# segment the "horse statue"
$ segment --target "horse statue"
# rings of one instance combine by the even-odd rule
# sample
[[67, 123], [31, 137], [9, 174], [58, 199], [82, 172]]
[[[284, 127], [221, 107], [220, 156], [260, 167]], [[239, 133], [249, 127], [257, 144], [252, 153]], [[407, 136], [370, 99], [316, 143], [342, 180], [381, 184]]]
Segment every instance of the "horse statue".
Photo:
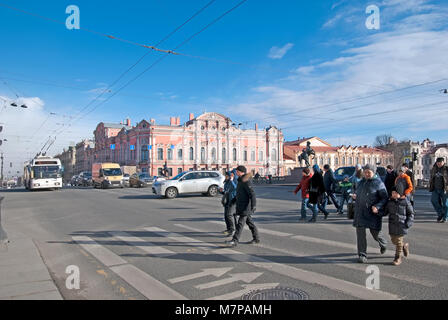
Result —
[[301, 166], [303, 160], [305, 163], [306, 167], [310, 167], [310, 162], [309, 162], [311, 154], [314, 158], [315, 156], [315, 152], [311, 147], [310, 142], [307, 142], [307, 147], [302, 150], [302, 153], [298, 156], [298, 160]]

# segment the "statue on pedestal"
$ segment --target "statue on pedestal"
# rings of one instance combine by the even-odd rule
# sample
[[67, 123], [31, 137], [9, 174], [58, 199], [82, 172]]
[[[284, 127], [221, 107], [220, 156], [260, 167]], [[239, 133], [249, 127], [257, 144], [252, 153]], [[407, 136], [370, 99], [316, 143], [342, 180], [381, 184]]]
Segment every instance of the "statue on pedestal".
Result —
[[303, 149], [301, 155], [299, 155], [298, 160], [300, 163], [300, 167], [302, 163], [302, 160], [306, 161], [305, 162], [306, 167], [310, 167], [310, 163], [309, 160], [311, 155], [313, 155], [314, 158], [315, 156], [315, 151], [311, 148], [311, 144], [308, 140], [307, 145], [307, 147]]

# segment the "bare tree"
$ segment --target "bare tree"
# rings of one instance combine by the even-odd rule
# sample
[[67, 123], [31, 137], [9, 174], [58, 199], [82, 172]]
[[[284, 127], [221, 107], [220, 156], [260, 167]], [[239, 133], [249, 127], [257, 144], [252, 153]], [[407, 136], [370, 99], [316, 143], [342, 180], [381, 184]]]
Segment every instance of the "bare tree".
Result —
[[374, 143], [374, 147], [380, 147], [388, 145], [390, 142], [391, 138], [395, 138], [390, 134], [383, 134], [376, 137]]

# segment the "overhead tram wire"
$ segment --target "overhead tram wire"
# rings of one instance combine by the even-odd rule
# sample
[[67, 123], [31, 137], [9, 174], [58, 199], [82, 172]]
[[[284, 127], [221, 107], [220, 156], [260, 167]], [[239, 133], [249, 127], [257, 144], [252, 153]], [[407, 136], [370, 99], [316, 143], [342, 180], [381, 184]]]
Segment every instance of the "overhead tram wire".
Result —
[[[152, 52], [148, 51], [141, 57], [132, 65], [124, 72], [110, 85], [106, 89], [90, 102], [75, 115], [75, 117], [79, 115], [90, 106], [103, 96], [107, 92], [125, 76], [143, 60], [147, 56]], [[190, 17], [180, 25], [173, 30], [169, 33], [156, 44], [157, 46], [161, 44], [167, 40], [188, 23], [214, 3], [217, 0], [211, 0], [204, 6], [198, 10]], [[63, 133], [64, 127], [61, 132], [57, 134]]]
[[[441, 104], [445, 104], [447, 105], [442, 108], [446, 110], [446, 106], [448, 106], [448, 102], [446, 101], [435, 101], [437, 102], [427, 103], [422, 105], [414, 106], [409, 107], [409, 106], [392, 109], [384, 111], [367, 114], [363, 114], [362, 116], [363, 118], [368, 117], [387, 114], [399, 111], [415, 110], [420, 108], [424, 108], [441, 105]], [[357, 115], [352, 115], [354, 116], [344, 117], [346, 118], [336, 120], [339, 126], [339, 122], [355, 119], [361, 116]], [[320, 126], [314, 126], [308, 127], [309, 129], [314, 130], [322, 128], [326, 128], [330, 127], [328, 125], [324, 126]], [[289, 129], [294, 128], [297, 126], [289, 126], [282, 129]], [[439, 108], [436, 108], [436, 109], [432, 111], [439, 110]], [[307, 128], [305, 124], [304, 128]]]
[[[138, 79], [155, 66], [164, 60], [170, 54], [165, 54], [158, 59], [142, 72], [128, 82], [113, 93], [105, 100], [101, 102], [91, 110], [84, 115], [85, 116], [93, 112], [102, 105], [107, 102], [113, 97], [132, 83]], [[197, 36], [213, 25], [224, 17], [230, 13], [235, 10], [248, 0], [242, 0], [237, 4], [233, 7], [222, 14], [204, 27], [200, 30], [176, 46], [174, 50], [176, 50], [180, 48]], [[83, 118], [83, 115], [79, 118], [74, 120], [72, 123], [79, 120]]]
[[[399, 88], [387, 91], [380, 92], [369, 95], [363, 96], [328, 104], [315, 106], [311, 106], [311, 105], [295, 111], [278, 114], [274, 116], [271, 116], [256, 120], [246, 121], [250, 123], [270, 119], [279, 117], [284, 116], [288, 116], [300, 113], [301, 112], [306, 111], [311, 109], [324, 108], [330, 107], [347, 103], [363, 100], [374, 97], [380, 96], [397, 92], [405, 90], [433, 84], [441, 82], [448, 80], [448, 78], [443, 78], [434, 81], [426, 82], [404, 87]], [[349, 109], [343, 109], [346, 110], [351, 110]], [[355, 108], [357, 107], [352, 107]]]

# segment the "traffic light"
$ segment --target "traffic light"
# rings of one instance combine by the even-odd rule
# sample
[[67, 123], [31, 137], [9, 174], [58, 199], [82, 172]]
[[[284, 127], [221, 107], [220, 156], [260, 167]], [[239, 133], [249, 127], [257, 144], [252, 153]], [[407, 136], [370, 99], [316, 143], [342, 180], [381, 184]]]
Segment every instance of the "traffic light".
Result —
[[417, 161], [417, 152], [413, 152], [412, 155], [412, 159], [414, 161], [412, 162]]

